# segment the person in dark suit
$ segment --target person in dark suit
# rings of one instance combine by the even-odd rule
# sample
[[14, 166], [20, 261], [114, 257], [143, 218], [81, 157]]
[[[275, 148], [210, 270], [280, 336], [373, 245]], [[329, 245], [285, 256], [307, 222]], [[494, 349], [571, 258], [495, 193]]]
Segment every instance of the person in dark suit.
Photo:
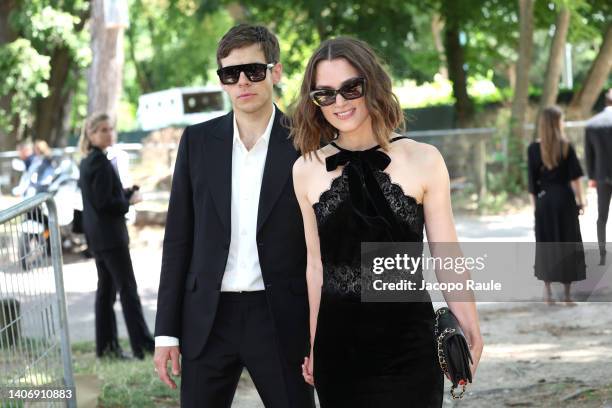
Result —
[[597, 189], [598, 210], [597, 231], [600, 253], [600, 265], [604, 265], [606, 258], [606, 226], [608, 218], [610, 203], [612, 195], [612, 88], [605, 95], [606, 107], [604, 110], [587, 121], [586, 125], [585, 140], [585, 151], [587, 168], [587, 172], [589, 179], [589, 186]]
[[187, 407], [230, 407], [243, 368], [247, 367], [265, 407], [314, 407], [313, 388], [303, 381], [300, 365], [303, 357], [309, 349], [309, 315], [305, 275], [306, 251], [302, 218], [293, 187], [291, 169], [299, 155], [289, 137], [289, 129], [282, 125], [286, 117], [273, 105], [273, 85], [279, 82], [282, 71], [278, 39], [263, 26], [239, 25], [226, 32], [217, 49], [218, 74], [223, 87], [231, 99], [233, 111], [226, 115], [185, 129], [179, 145], [172, 184], [164, 241], [155, 331], [156, 347], [154, 361], [160, 379], [173, 388], [177, 386], [168, 374], [167, 363], [171, 361], [173, 374], [178, 375], [182, 368], [181, 405]]
[[141, 199], [134, 189], [124, 189], [116, 172], [107, 158], [104, 151], [112, 142], [113, 129], [108, 115], [101, 114], [91, 117], [87, 123], [80, 142], [81, 150], [85, 157], [80, 164], [80, 184], [83, 201], [83, 226], [89, 247], [94, 254], [98, 275], [98, 283], [95, 304], [96, 328], [96, 354], [100, 357], [126, 358], [118, 343], [116, 321], [113, 307], [118, 291], [134, 357], [143, 359], [145, 352], [154, 352], [154, 341], [144, 319], [129, 251], [129, 237], [124, 217], [130, 206]]

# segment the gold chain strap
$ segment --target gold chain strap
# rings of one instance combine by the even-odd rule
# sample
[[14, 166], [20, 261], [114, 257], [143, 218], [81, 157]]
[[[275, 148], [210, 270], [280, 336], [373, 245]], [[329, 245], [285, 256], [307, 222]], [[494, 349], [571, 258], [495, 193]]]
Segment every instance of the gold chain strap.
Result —
[[[436, 317], [434, 331], [435, 338], [437, 339], [437, 351], [439, 363], [442, 370], [445, 375], [448, 375], [448, 366], [446, 360], [444, 356], [443, 347], [443, 341], [446, 336], [455, 332], [456, 330], [452, 328], [445, 329], [442, 333], [438, 334], [438, 324], [439, 316], [445, 313], [446, 311], [439, 308], [436, 312]], [[452, 385], [450, 392], [453, 400], [458, 399], [462, 399], [466, 389], [466, 385], [465, 383], [461, 385], [462, 388], [460, 394], [455, 393], [456, 386]]]
[[457, 395], [455, 392], [456, 387], [454, 386], [456, 385], [452, 385], [450, 392], [453, 400], [458, 399], [462, 399], [466, 389], [466, 385], [465, 383], [461, 385], [462, 388], [460, 394]]

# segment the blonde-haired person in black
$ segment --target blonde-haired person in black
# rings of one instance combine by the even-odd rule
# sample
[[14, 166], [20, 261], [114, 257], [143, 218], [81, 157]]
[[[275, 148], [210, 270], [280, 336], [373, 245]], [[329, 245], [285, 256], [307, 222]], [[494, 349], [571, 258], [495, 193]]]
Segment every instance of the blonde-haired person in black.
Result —
[[91, 117], [87, 122], [80, 141], [80, 147], [84, 157], [80, 165], [80, 184], [83, 200], [83, 226], [89, 247], [94, 254], [98, 275], [98, 283], [95, 302], [96, 334], [96, 353], [98, 357], [107, 357], [126, 358], [118, 344], [116, 320], [113, 307], [118, 292], [120, 299], [134, 357], [143, 359], [145, 352], [154, 352], [154, 341], [144, 319], [129, 251], [129, 237], [124, 218], [130, 205], [139, 201], [140, 197], [134, 189], [124, 189], [116, 172], [105, 154], [105, 149], [112, 144], [114, 130], [109, 115], [99, 114]]

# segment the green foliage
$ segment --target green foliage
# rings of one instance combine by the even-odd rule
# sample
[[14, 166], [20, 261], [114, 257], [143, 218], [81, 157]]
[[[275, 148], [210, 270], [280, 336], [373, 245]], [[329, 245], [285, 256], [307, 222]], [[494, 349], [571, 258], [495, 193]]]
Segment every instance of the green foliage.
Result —
[[[61, 1], [43, 0], [20, 1], [9, 17], [11, 28], [19, 36], [15, 42], [1, 46], [2, 54], [0, 65], [0, 94], [12, 95], [10, 112], [1, 112], [0, 125], [4, 130], [21, 132], [26, 125], [33, 122], [35, 103], [37, 99], [46, 97], [57, 90], [50, 89], [48, 85], [54, 53], [60, 49], [69, 51], [71, 62], [75, 66], [63, 87], [69, 89], [77, 87], [76, 75], [79, 68], [85, 68], [91, 60], [90, 55], [88, 33], [82, 29], [88, 13], [89, 2], [85, 0], [67, 0]], [[18, 123], [22, 129], [14, 129], [12, 123]]]
[[[302, 70], [307, 59], [299, 55], [294, 55], [294, 51], [313, 49], [324, 39], [341, 35], [355, 36], [367, 42], [379, 53], [398, 79], [409, 77], [411, 70], [411, 61], [408, 53], [403, 52], [415, 39], [415, 27], [413, 17], [418, 10], [414, 4], [399, 0], [393, 0], [382, 2], [374, 0], [359, 1], [349, 0], [338, 0], [331, 2], [324, 0], [297, 0], [290, 2], [279, 0], [246, 0], [241, 3], [246, 21], [269, 25], [283, 41], [287, 41], [290, 53], [284, 56], [286, 68], [289, 75]], [[205, 14], [211, 10], [206, 1], [201, 0], [201, 10]], [[220, 2], [227, 6], [232, 1], [228, 0]]]
[[197, 9], [190, 2], [174, 0], [163, 0], [156, 2], [133, 0], [130, 4], [130, 26], [126, 33], [126, 60], [124, 82], [124, 90], [130, 104], [136, 106], [140, 94], [176, 87], [202, 85], [212, 79], [211, 74], [216, 68], [216, 48], [218, 40], [234, 24], [225, 10], [218, 10], [202, 18], [197, 15]]
[[19, 32], [21, 37], [31, 40], [33, 47], [43, 54], [50, 55], [58, 48], [65, 48], [69, 49], [74, 60], [82, 67], [86, 67], [90, 61], [89, 42], [88, 32], [82, 30], [89, 5], [88, 1], [82, 0], [62, 1], [59, 6], [56, 1], [42, 0], [36, 0], [21, 3], [20, 7], [11, 15], [11, 22], [15, 31]]
[[38, 97], [45, 97], [48, 93], [48, 88], [45, 82], [50, 76], [49, 57], [39, 54], [29, 40], [22, 38], [0, 47], [0, 95], [10, 95], [11, 100], [8, 112], [0, 109], [0, 128], [8, 133], [13, 131], [15, 117], [20, 125], [27, 123], [29, 119], [32, 100]]

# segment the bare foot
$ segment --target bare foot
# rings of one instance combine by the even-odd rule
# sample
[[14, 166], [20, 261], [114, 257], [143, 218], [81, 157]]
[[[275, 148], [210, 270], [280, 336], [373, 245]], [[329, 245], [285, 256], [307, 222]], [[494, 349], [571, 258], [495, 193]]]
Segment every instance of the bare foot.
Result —
[[552, 306], [557, 304], [556, 303], [555, 300], [554, 300], [550, 298], [546, 298], [545, 301], [545, 302], [548, 306]]
[[577, 304], [573, 301], [570, 299], [569, 300], [565, 300], [564, 303], [565, 306], [572, 307], [577, 306]]

